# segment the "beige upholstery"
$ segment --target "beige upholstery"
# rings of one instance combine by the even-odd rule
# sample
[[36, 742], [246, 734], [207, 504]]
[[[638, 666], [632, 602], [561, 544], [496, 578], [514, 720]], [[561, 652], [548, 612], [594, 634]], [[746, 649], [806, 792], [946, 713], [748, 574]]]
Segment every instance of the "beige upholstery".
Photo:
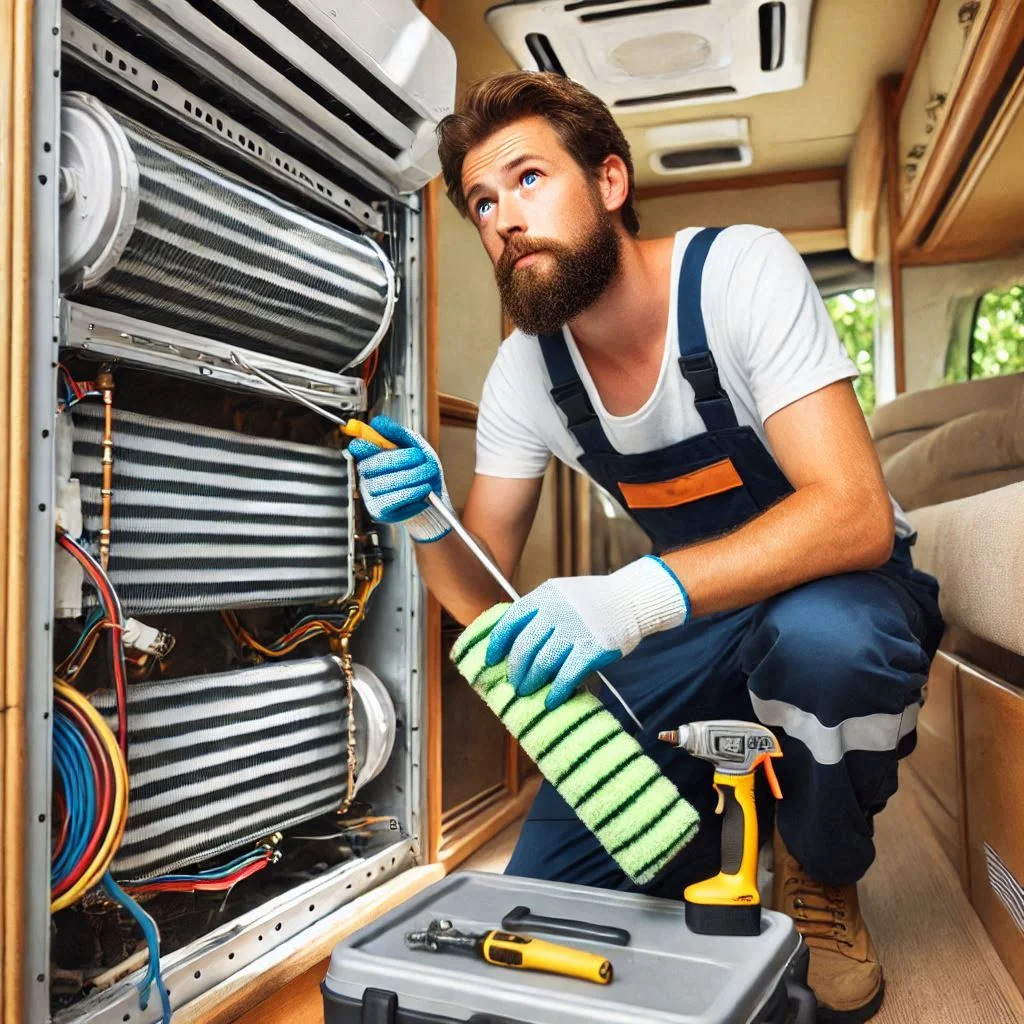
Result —
[[1024, 656], [1024, 483], [1018, 483], [962, 499], [916, 510], [909, 516], [919, 535], [912, 552], [915, 566], [935, 576], [941, 582], [940, 602], [947, 624], [960, 626], [981, 637]]
[[907, 394], [878, 409], [869, 422], [888, 485], [901, 506], [908, 511], [1024, 481], [1024, 373]]

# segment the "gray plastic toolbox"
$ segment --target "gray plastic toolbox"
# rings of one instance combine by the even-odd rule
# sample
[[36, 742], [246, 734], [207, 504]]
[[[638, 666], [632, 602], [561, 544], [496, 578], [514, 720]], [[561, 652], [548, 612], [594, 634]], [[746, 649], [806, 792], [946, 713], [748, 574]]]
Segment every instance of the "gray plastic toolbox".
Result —
[[[323, 987], [326, 1024], [575, 1024], [814, 1024], [815, 1000], [806, 986], [807, 951], [788, 916], [764, 911], [759, 937], [700, 936], [688, 931], [682, 903], [639, 895], [502, 875], [466, 872], [448, 876], [337, 945]], [[524, 904], [534, 914], [626, 929], [631, 934], [628, 946], [558, 936], [527, 929], [522, 934], [603, 954], [612, 962], [614, 977], [608, 986], [539, 972], [500, 967], [455, 952], [436, 953], [406, 948], [405, 933], [426, 928], [434, 919], [448, 919], [461, 931], [480, 933], [499, 928], [506, 914]]]

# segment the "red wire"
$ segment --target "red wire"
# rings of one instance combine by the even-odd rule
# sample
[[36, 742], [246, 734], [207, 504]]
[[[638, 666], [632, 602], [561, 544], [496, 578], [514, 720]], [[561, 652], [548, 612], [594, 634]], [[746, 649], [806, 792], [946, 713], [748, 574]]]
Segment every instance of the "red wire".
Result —
[[93, 778], [94, 793], [101, 802], [94, 829], [88, 845], [79, 860], [60, 884], [53, 889], [53, 898], [59, 897], [74, 885], [92, 862], [106, 832], [112, 808], [113, 798], [113, 779], [109, 762], [93, 733], [88, 722], [78, 708], [57, 698], [61, 712], [74, 721], [85, 742]]
[[84, 396], [84, 392], [82, 391], [70, 372], [63, 363], [59, 363], [58, 366], [60, 370], [62, 370], [69, 385], [73, 393], [77, 399], [82, 399]]
[[62, 790], [55, 790], [55, 797], [57, 804], [58, 835], [54, 850], [51, 858], [51, 862], [56, 862], [60, 855], [63, 849], [67, 839], [69, 828], [69, 817], [67, 813], [66, 803]]
[[132, 888], [132, 893], [168, 892], [221, 891], [232, 887], [242, 880], [265, 868], [271, 860], [272, 854], [268, 852], [265, 858], [242, 868], [232, 874], [220, 879], [166, 882], [144, 885]]
[[116, 619], [118, 604], [115, 594], [101, 568], [84, 549], [64, 533], [59, 533], [57, 542], [81, 564], [98, 589], [107, 614], [107, 620], [111, 628], [111, 654], [118, 710], [118, 723], [117, 728], [118, 744], [127, 761], [127, 679], [124, 658], [122, 630], [124, 625]]

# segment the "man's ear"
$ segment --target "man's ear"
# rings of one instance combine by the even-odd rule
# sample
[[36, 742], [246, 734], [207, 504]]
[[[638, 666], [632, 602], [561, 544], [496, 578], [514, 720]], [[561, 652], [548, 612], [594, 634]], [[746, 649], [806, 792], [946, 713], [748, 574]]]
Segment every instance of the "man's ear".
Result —
[[621, 157], [610, 153], [604, 160], [597, 171], [597, 183], [605, 209], [610, 213], [617, 211], [625, 204], [629, 193], [629, 179], [627, 167]]

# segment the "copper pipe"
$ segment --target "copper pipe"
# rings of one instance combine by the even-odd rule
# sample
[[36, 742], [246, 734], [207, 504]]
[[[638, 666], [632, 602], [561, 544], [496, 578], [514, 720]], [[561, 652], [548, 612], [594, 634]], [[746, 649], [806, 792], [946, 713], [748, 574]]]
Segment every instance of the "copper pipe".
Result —
[[102, 445], [102, 465], [103, 469], [101, 494], [102, 508], [102, 521], [99, 546], [99, 562], [105, 572], [108, 566], [111, 536], [113, 447], [112, 438], [112, 402], [114, 386], [114, 377], [109, 367], [104, 366], [96, 378], [97, 387], [101, 390], [104, 404], [104, 435]]

